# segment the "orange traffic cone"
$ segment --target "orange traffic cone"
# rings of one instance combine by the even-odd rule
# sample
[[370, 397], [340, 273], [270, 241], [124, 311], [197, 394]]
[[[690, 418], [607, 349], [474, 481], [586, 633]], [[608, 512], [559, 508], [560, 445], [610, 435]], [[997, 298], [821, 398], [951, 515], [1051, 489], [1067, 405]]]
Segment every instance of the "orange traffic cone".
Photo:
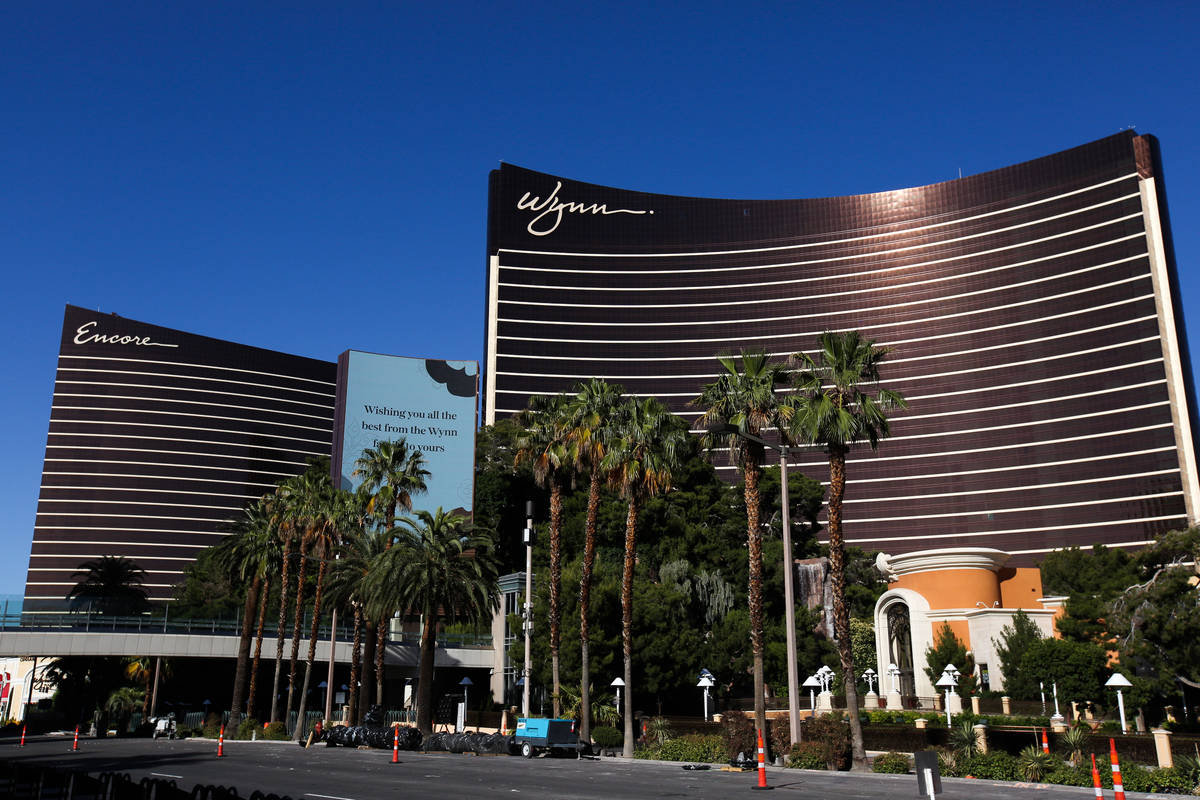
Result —
[[774, 788], [768, 786], [766, 780], [766, 768], [764, 742], [761, 730], [757, 731], [758, 782], [754, 789], [759, 790], [766, 790]]
[[394, 728], [393, 754], [391, 763], [395, 764], [399, 763], [398, 754], [398, 731], [399, 729], [398, 726]]
[[1092, 776], [1093, 780], [1095, 797], [1099, 800], [1103, 800], [1103, 793], [1100, 775], [1097, 768], [1094, 753], [1091, 757], [1092, 763]]
[[220, 729], [219, 734], [217, 757], [224, 757], [223, 748], [223, 743], [224, 725], [222, 725]]
[[23, 748], [25, 745], [26, 731], [27, 725], [23, 723], [21, 737], [19, 747]]
[[1113, 779], [1114, 800], [1125, 800], [1125, 795], [1123, 789], [1123, 783], [1120, 771], [1118, 755], [1115, 746], [1115, 740], [1110, 737], [1110, 756]]
[[1044, 753], [1049, 753], [1048, 739], [1046, 729], [1042, 727], [1041, 732], [1041, 739], [1042, 749]]
[[74, 740], [73, 744], [72, 751], [79, 751], [79, 744], [78, 746], [79, 739], [79, 726], [77, 725], [74, 735]]

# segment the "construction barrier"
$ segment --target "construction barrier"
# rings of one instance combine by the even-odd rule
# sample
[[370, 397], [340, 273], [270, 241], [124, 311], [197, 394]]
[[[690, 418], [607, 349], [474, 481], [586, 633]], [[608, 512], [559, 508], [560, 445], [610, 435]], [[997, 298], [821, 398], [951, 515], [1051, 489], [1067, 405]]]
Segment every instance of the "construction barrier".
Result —
[[1120, 771], [1118, 756], [1114, 740], [1110, 737], [1110, 756], [1113, 778], [1114, 800], [1125, 800], [1125, 795], [1123, 789], [1123, 783]]
[[772, 789], [767, 785], [766, 778], [766, 774], [765, 751], [762, 730], [757, 730], [757, 750], [758, 772], [758, 782], [754, 789], [761, 790]]
[[1092, 767], [1092, 774], [1095, 797], [1099, 800], [1103, 800], [1103, 792], [1101, 780], [1099, 772], [1097, 768], [1094, 754], [1091, 755]]

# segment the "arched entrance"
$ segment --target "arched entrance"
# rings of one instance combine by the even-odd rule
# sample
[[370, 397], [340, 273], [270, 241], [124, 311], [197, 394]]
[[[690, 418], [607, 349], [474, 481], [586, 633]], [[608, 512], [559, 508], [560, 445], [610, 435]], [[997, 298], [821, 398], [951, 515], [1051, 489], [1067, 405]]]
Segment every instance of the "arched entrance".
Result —
[[896, 665], [900, 671], [899, 680], [901, 696], [910, 697], [915, 695], [914, 673], [910, 614], [908, 605], [901, 601], [890, 605], [887, 610], [887, 637], [889, 662]]

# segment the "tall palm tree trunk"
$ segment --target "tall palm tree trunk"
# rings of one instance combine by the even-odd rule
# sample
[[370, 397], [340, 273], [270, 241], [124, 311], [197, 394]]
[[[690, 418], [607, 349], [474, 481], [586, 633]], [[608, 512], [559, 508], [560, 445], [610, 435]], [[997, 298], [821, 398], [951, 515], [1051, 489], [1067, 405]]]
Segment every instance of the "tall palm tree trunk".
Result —
[[365, 629], [364, 634], [364, 649], [360, 679], [358, 710], [360, 715], [366, 712], [374, 701], [374, 671], [373, 667], [377, 640], [375, 621], [366, 617], [364, 612]]
[[280, 686], [284, 641], [284, 635], [287, 613], [289, 594], [289, 569], [291, 557], [292, 541], [289, 536], [285, 541], [282, 563], [282, 569], [280, 595], [280, 604], [277, 627], [277, 641], [275, 661], [275, 668], [272, 692], [270, 722], [279, 722], [279, 706]]
[[300, 550], [300, 561], [297, 573], [297, 583], [295, 607], [293, 619], [286, 713], [289, 719], [293, 708], [302, 623], [303, 609], [303, 596], [307, 567], [308, 543], [302, 538]]
[[257, 687], [257, 681], [264, 635], [265, 619], [271, 581], [268, 576], [263, 582], [260, 594], [258, 616], [253, 659], [250, 676], [250, 681], [246, 709], [247, 716], [254, 717]]
[[253, 637], [253, 626], [262, 580], [255, 576], [246, 594], [239, 643], [228, 725], [231, 731], [236, 733], [240, 719], [245, 695], [246, 677], [250, 656], [251, 641]]
[[[297, 731], [302, 738], [304, 733], [308, 699], [308, 695], [311, 687], [311, 680], [319, 629], [320, 612], [327, 561], [322, 553], [319, 565], [313, 606], [312, 619], [310, 630], [308, 655], [306, 661], [304, 678], [299, 700]], [[330, 659], [333, 659], [334, 649], [331, 645]], [[332, 687], [327, 686], [327, 691], [331, 691]]]
[[375, 703], [382, 706], [384, 698], [385, 664], [385, 659], [390, 623], [390, 617], [384, 617], [376, 626], [377, 639], [376, 643], [374, 668], [375, 672]]
[[354, 607], [354, 624], [351, 660], [350, 687], [347, 720], [348, 725], [358, 725], [358, 692], [357, 687], [359, 679], [362, 641], [363, 613], [361, 607], [357, 603]]
[[747, 532], [749, 581], [748, 586], [748, 605], [750, 621], [750, 635], [753, 659], [754, 699], [755, 728], [762, 734], [765, 745], [768, 740], [765, 712], [764, 685], [764, 650], [762, 580], [763, 572], [762, 531], [759, 522], [760, 498], [759, 487], [760, 469], [753, 453], [745, 462], [744, 498], [747, 508], [748, 527]]
[[852, 770], [863, 771], [868, 769], [865, 755], [862, 730], [857, 707], [857, 693], [849, 619], [849, 611], [845, 601], [845, 557], [842, 530], [842, 510], [845, 486], [845, 452], [844, 448], [830, 447], [830, 497], [828, 505], [828, 515], [830, 542], [831, 592], [834, 611], [834, 631], [843, 677], [852, 741]]
[[623, 757], [632, 759], [634, 750], [634, 739], [632, 661], [632, 627], [633, 583], [636, 554], [636, 542], [638, 502], [635, 496], [629, 499], [626, 527], [625, 552], [622, 580], [621, 600], [622, 606], [622, 642], [623, 646], [625, 691], [624, 704], [624, 732]]
[[436, 651], [436, 635], [437, 619], [434, 607], [427, 607], [422, 622], [417, 693], [416, 699], [417, 713], [417, 727], [425, 737], [432, 733], [433, 714], [432, 710], [434, 660]]
[[580, 737], [583, 742], [590, 742], [591, 720], [589, 644], [590, 638], [589, 620], [590, 592], [595, 561], [597, 516], [600, 496], [600, 485], [601, 477], [599, 469], [593, 469], [591, 473], [585, 532], [585, 538], [580, 587], [581, 661], [580, 713], [581, 717]]
[[550, 632], [550, 648], [551, 652], [553, 713], [555, 718], [561, 717], [560, 670], [559, 652], [561, 639], [561, 536], [562, 514], [562, 492], [558, 482], [552, 475], [548, 478], [550, 485], [550, 540], [549, 544], [550, 560], [549, 612]]

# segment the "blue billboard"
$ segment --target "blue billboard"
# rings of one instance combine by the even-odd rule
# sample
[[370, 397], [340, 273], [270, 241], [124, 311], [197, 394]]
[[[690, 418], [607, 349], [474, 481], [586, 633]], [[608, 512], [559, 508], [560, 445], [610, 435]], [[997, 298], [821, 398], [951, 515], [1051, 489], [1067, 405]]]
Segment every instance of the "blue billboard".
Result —
[[438, 508], [470, 512], [472, 508], [478, 362], [437, 360], [384, 355], [348, 350], [338, 359], [337, 426], [333, 458], [334, 477], [344, 489], [356, 489], [362, 479], [353, 475], [356, 463], [366, 448], [376, 448], [383, 442], [404, 439], [410, 448], [420, 449], [430, 475], [426, 480], [429, 491], [413, 496], [413, 509], [434, 511]]

